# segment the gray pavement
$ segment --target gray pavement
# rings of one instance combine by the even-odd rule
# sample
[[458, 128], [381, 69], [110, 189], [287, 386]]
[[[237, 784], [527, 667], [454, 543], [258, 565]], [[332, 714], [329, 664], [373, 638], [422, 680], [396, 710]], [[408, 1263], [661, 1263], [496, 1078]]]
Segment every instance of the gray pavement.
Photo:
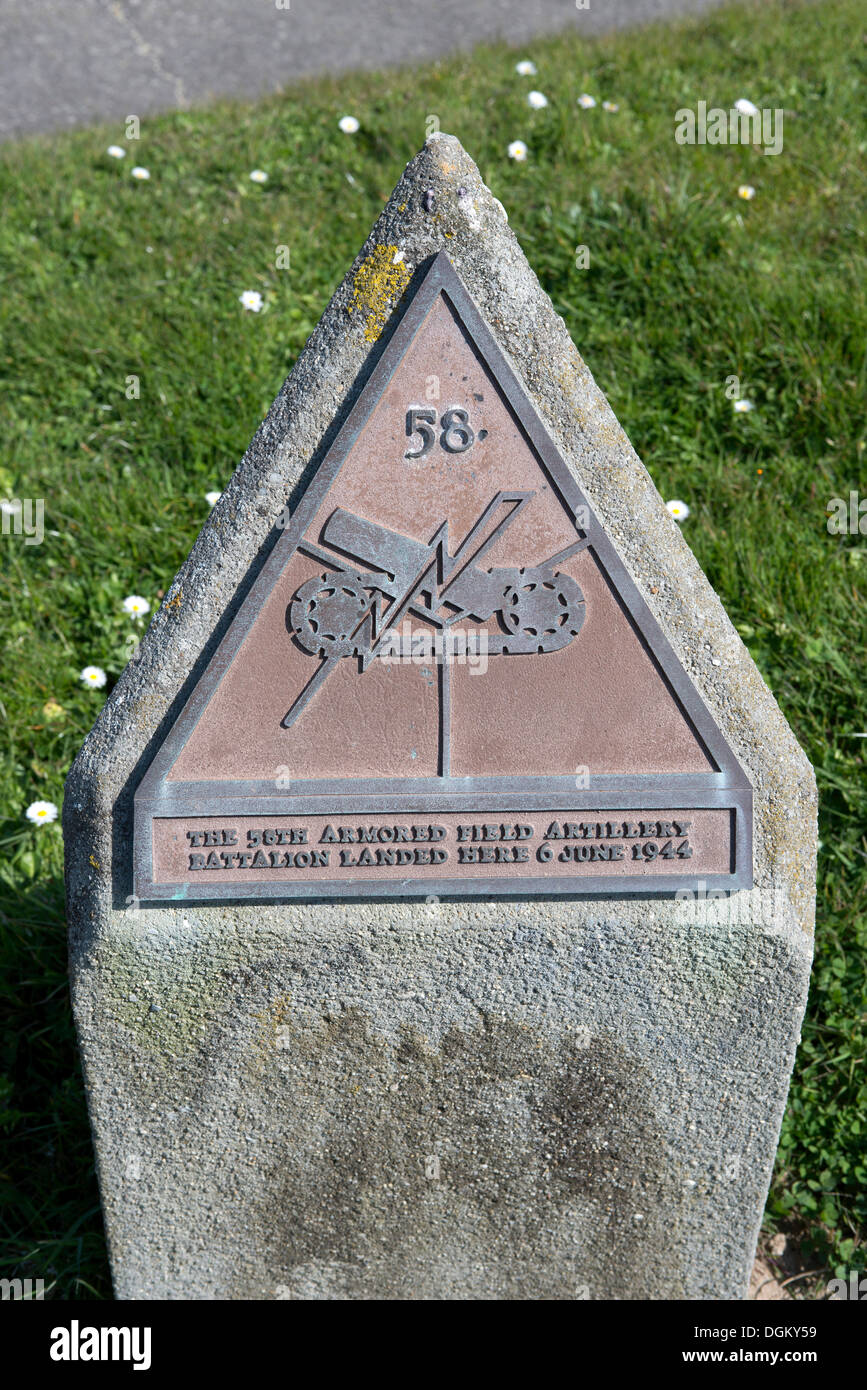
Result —
[[443, 54], [497, 38], [518, 42], [570, 28], [589, 35], [665, 17], [711, 9], [721, 0], [589, 0], [589, 8], [579, 10], [571, 0], [357, 0], [0, 0], [0, 139], [150, 113], [200, 103], [215, 95], [253, 97], [274, 91], [306, 75], [383, 67], [412, 62], [425, 64]]

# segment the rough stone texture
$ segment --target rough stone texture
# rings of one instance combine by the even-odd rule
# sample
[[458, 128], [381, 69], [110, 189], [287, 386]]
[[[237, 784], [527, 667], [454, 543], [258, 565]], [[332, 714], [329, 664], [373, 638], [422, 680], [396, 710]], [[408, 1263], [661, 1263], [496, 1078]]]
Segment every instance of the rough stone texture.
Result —
[[[456, 139], [441, 136], [413, 159], [193, 548], [72, 768], [64, 802], [73, 998], [84, 1063], [116, 1289], [121, 1298], [744, 1298], [807, 991], [814, 901], [816, 796], [813, 770], [519, 248], [505, 215]], [[141, 908], [130, 901], [132, 793], [275, 536], [273, 520], [299, 497], [363, 380], [376, 330], [401, 287], [370, 272], [394, 246], [412, 274], [436, 251], [447, 250], [755, 788], [755, 888], [691, 917], [689, 906], [662, 899], [402, 902]], [[440, 1156], [440, 1178], [424, 1176], [429, 1155]]]

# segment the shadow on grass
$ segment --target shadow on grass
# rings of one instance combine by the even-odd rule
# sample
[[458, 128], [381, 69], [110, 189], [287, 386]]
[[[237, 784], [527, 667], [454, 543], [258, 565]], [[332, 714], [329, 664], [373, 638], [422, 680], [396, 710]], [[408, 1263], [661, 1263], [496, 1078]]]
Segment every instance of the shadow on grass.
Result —
[[0, 882], [0, 996], [2, 1003], [0, 1074], [0, 1277], [44, 1279], [46, 1299], [110, 1299], [111, 1286], [82, 1076], [75, 1039], [68, 986], [63, 880], [58, 875], [34, 882], [19, 894]]

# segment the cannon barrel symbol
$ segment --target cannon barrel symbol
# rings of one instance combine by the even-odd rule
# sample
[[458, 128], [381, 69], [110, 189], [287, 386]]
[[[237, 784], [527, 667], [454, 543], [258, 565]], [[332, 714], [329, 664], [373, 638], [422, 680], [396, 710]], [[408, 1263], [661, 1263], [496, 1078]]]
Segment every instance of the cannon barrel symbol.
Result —
[[578, 635], [584, 620], [584, 596], [576, 581], [555, 567], [586, 546], [586, 536], [535, 566], [482, 568], [478, 563], [534, 496], [532, 492], [499, 492], [489, 503], [453, 555], [448, 553], [448, 522], [443, 522], [427, 545], [338, 507], [322, 530], [322, 541], [340, 555], [353, 557], [366, 568], [354, 569], [317, 545], [302, 540], [297, 549], [329, 565], [329, 572], [318, 574], [299, 587], [287, 610], [288, 627], [303, 649], [322, 658], [322, 664], [295, 702], [282, 723], [290, 728], [340, 658], [359, 657], [362, 671], [379, 655], [387, 635], [394, 651], [394, 629], [410, 611], [435, 628], [447, 629], [462, 618], [484, 623], [497, 614], [503, 633], [488, 634], [488, 654], [548, 653], [564, 647]]

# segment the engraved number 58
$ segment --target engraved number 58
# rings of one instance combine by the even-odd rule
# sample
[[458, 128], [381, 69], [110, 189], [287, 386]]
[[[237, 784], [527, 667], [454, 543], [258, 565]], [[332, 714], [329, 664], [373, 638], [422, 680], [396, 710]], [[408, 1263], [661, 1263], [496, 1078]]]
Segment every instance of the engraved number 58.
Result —
[[[461, 453], [470, 448], [475, 440], [475, 434], [468, 422], [468, 411], [455, 407], [443, 413], [439, 421], [440, 429], [439, 444], [448, 453]], [[409, 459], [421, 458], [428, 454], [436, 441], [437, 412], [431, 408], [410, 408], [407, 413], [406, 431], [408, 438], [417, 433], [422, 436], [421, 448], [406, 451], [405, 457]]]

